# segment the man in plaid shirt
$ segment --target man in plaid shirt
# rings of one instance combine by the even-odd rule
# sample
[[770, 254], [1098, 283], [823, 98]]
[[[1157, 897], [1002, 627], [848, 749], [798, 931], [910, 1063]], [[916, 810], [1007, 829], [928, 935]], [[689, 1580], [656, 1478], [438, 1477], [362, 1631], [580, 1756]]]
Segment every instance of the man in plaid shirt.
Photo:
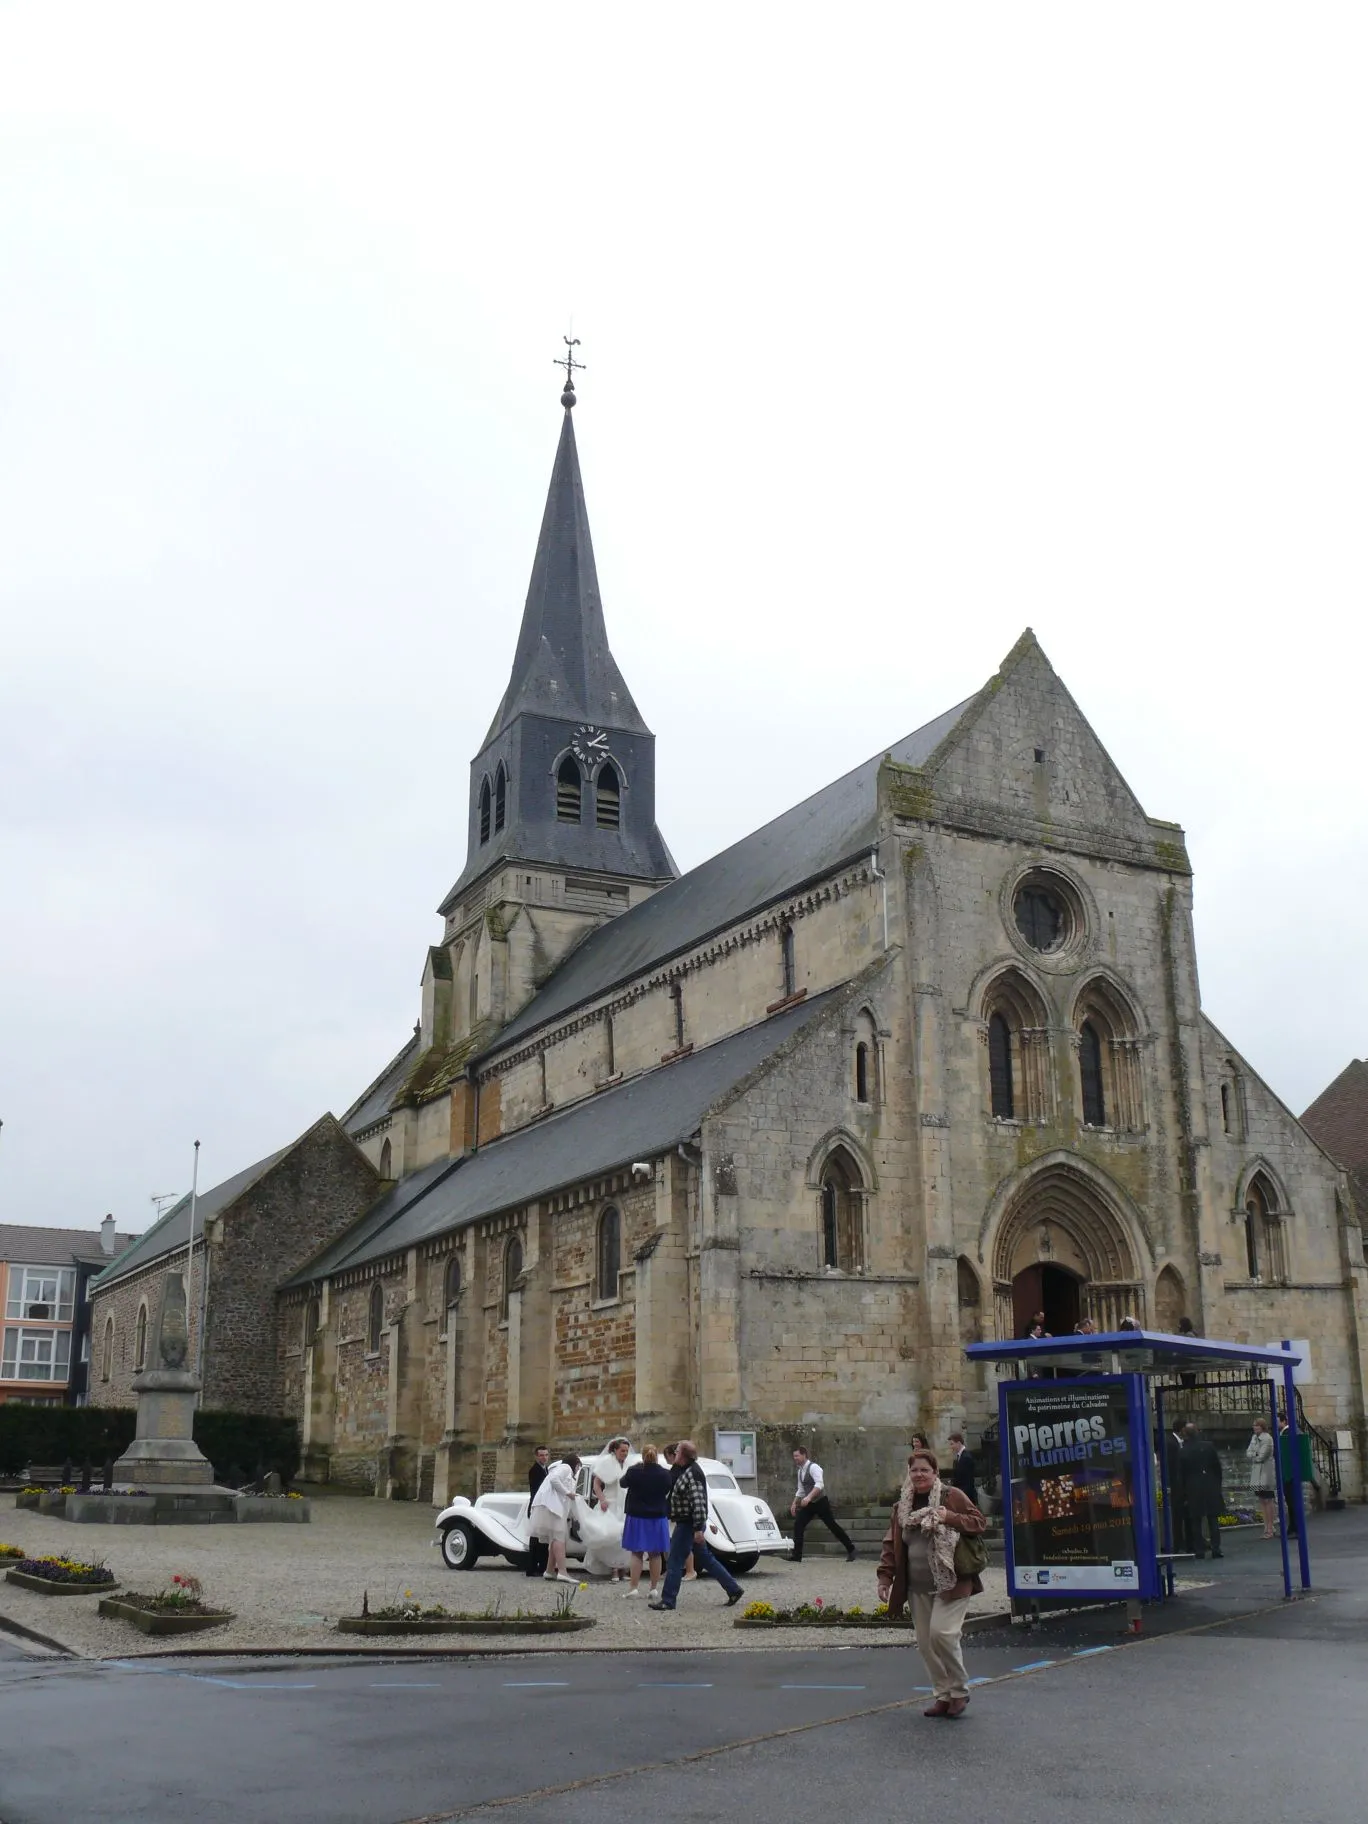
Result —
[[676, 1462], [684, 1465], [669, 1494], [668, 1513], [672, 1523], [671, 1540], [665, 1577], [659, 1600], [648, 1605], [662, 1611], [674, 1612], [685, 1564], [692, 1551], [698, 1571], [709, 1571], [726, 1593], [726, 1606], [732, 1606], [742, 1598], [744, 1590], [716, 1558], [708, 1546], [706, 1529], [709, 1509], [706, 1478], [697, 1460], [698, 1452], [694, 1442], [683, 1440], [678, 1446]]

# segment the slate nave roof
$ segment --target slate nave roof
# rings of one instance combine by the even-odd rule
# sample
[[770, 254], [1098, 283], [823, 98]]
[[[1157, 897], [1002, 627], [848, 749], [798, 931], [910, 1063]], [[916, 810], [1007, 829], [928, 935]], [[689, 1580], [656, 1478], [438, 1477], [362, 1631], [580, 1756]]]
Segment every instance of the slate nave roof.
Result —
[[442, 1158], [402, 1179], [346, 1234], [284, 1283], [287, 1287], [312, 1283], [383, 1258], [484, 1217], [654, 1156], [695, 1134], [707, 1114], [847, 992], [838, 986], [674, 1062], [656, 1067], [613, 1088], [588, 1097], [457, 1159]]

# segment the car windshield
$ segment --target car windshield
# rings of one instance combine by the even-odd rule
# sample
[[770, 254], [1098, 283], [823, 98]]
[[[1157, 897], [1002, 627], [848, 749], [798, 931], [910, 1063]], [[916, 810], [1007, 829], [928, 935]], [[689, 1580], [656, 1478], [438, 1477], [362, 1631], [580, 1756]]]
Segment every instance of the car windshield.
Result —
[[713, 1473], [706, 1476], [706, 1482], [709, 1489], [728, 1490], [733, 1491], [737, 1490], [737, 1483], [730, 1475], [719, 1473]]

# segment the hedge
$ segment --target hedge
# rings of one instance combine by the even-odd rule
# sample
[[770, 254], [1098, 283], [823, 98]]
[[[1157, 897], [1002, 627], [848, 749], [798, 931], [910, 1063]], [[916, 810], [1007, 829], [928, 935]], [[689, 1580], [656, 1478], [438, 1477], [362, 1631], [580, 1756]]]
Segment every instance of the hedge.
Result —
[[[107, 1461], [121, 1456], [136, 1435], [136, 1413], [130, 1409], [25, 1405], [8, 1402], [0, 1406], [0, 1476], [19, 1477], [29, 1468], [71, 1466], [78, 1476], [88, 1463], [98, 1481]], [[298, 1425], [291, 1419], [210, 1410], [195, 1412], [194, 1438], [213, 1466], [216, 1479], [231, 1486], [257, 1479], [273, 1469], [288, 1483], [297, 1472], [300, 1459]]]

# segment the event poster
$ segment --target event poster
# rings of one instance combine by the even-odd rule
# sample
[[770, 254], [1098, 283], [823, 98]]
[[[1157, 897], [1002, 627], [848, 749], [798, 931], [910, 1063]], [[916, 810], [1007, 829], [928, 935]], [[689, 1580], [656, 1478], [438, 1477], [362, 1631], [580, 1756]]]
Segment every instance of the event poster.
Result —
[[1009, 1490], [1009, 1594], [1015, 1597], [1149, 1595], [1153, 1579], [1142, 1542], [1151, 1536], [1144, 1519], [1150, 1484], [1148, 1461], [1136, 1461], [1135, 1440], [1148, 1436], [1143, 1414], [1133, 1412], [1134, 1383], [1130, 1377], [1017, 1381], [1000, 1388], [1005, 1481]]

